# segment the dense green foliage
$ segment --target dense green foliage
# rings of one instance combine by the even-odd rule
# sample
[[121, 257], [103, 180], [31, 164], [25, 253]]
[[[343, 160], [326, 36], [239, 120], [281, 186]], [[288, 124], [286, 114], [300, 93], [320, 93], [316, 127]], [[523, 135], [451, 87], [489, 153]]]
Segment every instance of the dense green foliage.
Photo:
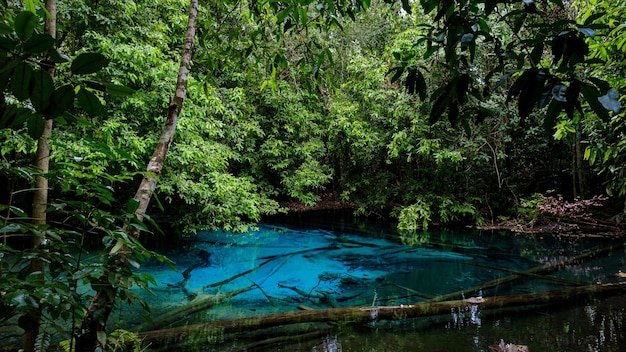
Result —
[[[58, 0], [59, 40], [43, 33], [44, 11], [39, 0], [22, 2], [0, 1], [0, 207], [2, 320], [42, 309], [51, 328], [68, 331], [58, 322], [79, 320], [90, 293], [79, 293], [76, 287], [104, 280], [120, 288], [119, 299], [132, 301], [137, 298], [129, 288], [136, 284], [147, 287], [151, 279], [128, 271], [105, 274], [102, 259], [82, 260], [86, 248], [113, 251], [120, 242], [129, 247], [138, 261], [157, 256], [121, 230], [124, 225], [136, 227], [152, 236], [176, 236], [216, 227], [243, 231], [294, 201], [310, 206], [329, 199], [354, 203], [356, 214], [394, 216], [402, 229], [413, 233], [434, 223], [479, 222], [502, 215], [511, 216], [539, 194], [554, 190], [570, 199], [607, 193], [614, 204], [622, 204], [626, 193], [624, 119], [620, 101], [625, 92], [626, 1], [569, 1], [387, 1], [203, 1], [189, 86], [179, 126], [145, 224], [134, 216], [133, 192], [155, 145], [173, 91], [186, 21], [185, 0], [96, 1]], [[30, 223], [33, 177], [39, 173], [31, 160], [46, 118], [57, 122], [51, 138], [49, 224], [42, 228]], [[32, 257], [49, 262], [46, 285], [36, 282], [28, 267]], [[46, 249], [24, 249], [25, 238], [46, 233]], [[54, 63], [57, 70], [53, 79], [45, 69]]]

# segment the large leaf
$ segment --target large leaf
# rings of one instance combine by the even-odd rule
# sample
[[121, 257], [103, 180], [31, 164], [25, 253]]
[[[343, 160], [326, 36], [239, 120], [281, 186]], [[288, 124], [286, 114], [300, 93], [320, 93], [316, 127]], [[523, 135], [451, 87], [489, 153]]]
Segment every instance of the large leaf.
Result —
[[556, 120], [562, 110], [563, 104], [556, 100], [552, 100], [548, 106], [546, 113], [544, 117], [543, 125], [546, 131], [551, 131], [554, 127], [556, 123]]
[[50, 97], [54, 90], [54, 84], [52, 78], [48, 72], [44, 70], [39, 69], [39, 70], [34, 71], [31, 82], [31, 102], [36, 111], [43, 113], [50, 104]]
[[75, 96], [74, 89], [71, 85], [65, 85], [56, 89], [52, 94], [50, 99], [51, 103], [49, 107], [46, 111], [44, 115], [49, 118], [55, 118], [60, 116], [71, 107], [73, 106]]
[[535, 106], [539, 101], [544, 90], [545, 82], [547, 78], [545, 73], [542, 71], [532, 70], [528, 70], [518, 79], [520, 80], [527, 74], [529, 75], [522, 82], [518, 100], [518, 112], [520, 117], [524, 118], [529, 116], [532, 112]]
[[29, 39], [32, 36], [37, 23], [37, 19], [34, 13], [29, 11], [21, 11], [15, 19], [15, 32], [20, 40], [25, 41]]
[[31, 109], [25, 108], [18, 108], [17, 113], [17, 114], [14, 120], [12, 121], [11, 126], [16, 127], [22, 127], [23, 123], [27, 121], [32, 117], [30, 116], [35, 114]]
[[2, 115], [0, 117], [0, 129], [6, 128], [6, 127], [10, 126], [15, 119], [17, 114], [17, 108], [14, 104], [10, 104], [5, 107], [5, 108]]
[[28, 63], [20, 62], [14, 67], [11, 79], [10, 87], [13, 94], [18, 100], [24, 101], [28, 99], [30, 95], [30, 84], [33, 73], [33, 69]]
[[621, 109], [621, 104], [619, 101], [619, 94], [615, 89], [611, 88], [607, 93], [606, 95], [602, 96], [599, 97], [598, 100], [606, 109], [614, 112], [615, 113], [619, 113]]
[[45, 122], [44, 124], [44, 119], [41, 115], [37, 114], [31, 114], [27, 122], [27, 128], [29, 136], [34, 139], [38, 139], [43, 134], [44, 128]]
[[106, 88], [106, 92], [111, 95], [113, 96], [117, 96], [121, 97], [131, 95], [135, 93], [135, 90], [129, 87], [122, 85], [118, 85], [110, 83], [103, 83]]
[[41, 53], [46, 51], [50, 49], [54, 46], [55, 42], [54, 38], [45, 32], [44, 34], [36, 34], [29, 39], [24, 43], [23, 48], [26, 52], [35, 53]]
[[586, 101], [594, 112], [600, 117], [603, 121], [608, 122], [610, 118], [608, 112], [599, 101], [600, 93], [595, 87], [585, 84], [581, 88], [581, 92]]
[[107, 66], [109, 62], [104, 55], [97, 53], [83, 53], [78, 56], [72, 63], [70, 68], [73, 74], [89, 74], [94, 73]]
[[77, 94], [77, 98], [80, 105], [88, 114], [94, 116], [98, 115], [103, 111], [103, 107], [100, 101], [96, 95], [92, 92], [88, 90], [81, 88]]

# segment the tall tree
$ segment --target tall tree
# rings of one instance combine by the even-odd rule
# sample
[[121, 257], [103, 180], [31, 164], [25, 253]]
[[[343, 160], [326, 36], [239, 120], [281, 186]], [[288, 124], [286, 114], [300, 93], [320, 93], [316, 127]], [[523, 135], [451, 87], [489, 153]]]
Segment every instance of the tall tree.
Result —
[[[165, 160], [166, 156], [174, 137], [178, 120], [186, 95], [189, 71], [192, 54], [192, 49], [195, 37], [198, 6], [198, 0], [190, 0], [188, 22], [175, 93], [169, 104], [167, 117], [159, 140], [147, 167], [147, 172], [140, 185], [131, 203], [135, 209], [134, 213], [138, 222], [143, 220]], [[76, 351], [95, 351], [104, 344], [106, 337], [106, 323], [115, 303], [117, 288], [108, 282], [108, 278], [104, 275], [107, 282], [94, 296], [81, 326], [81, 334], [77, 340]], [[111, 251], [106, 270], [113, 272], [127, 268], [130, 253], [126, 246], [121, 245], [116, 247]], [[129, 232], [135, 237], [139, 237], [140, 231], [138, 227], [129, 228], [125, 226], [124, 231]]]
[[[38, 249], [45, 241], [45, 228], [47, 224], [46, 210], [48, 201], [48, 181], [47, 174], [49, 170], [50, 144], [50, 140], [52, 132], [53, 120], [49, 118], [44, 120], [43, 134], [38, 138], [35, 159], [35, 165], [40, 173], [35, 176], [35, 184], [33, 196], [32, 212], [33, 224], [40, 228], [39, 234], [34, 236], [32, 243], [34, 249]], [[29, 321], [24, 325], [25, 331], [23, 338], [23, 347], [25, 352], [30, 352], [35, 350], [36, 340], [39, 333], [41, 321], [41, 311], [37, 311], [30, 317], [25, 319]], [[47, 0], [45, 3], [47, 13], [45, 19], [44, 32], [54, 38], [56, 38], [56, 0]], [[45, 274], [45, 262], [36, 257], [31, 260], [31, 267], [32, 273], [37, 275], [43, 282]], [[46, 71], [50, 76], [54, 76], [54, 61], [43, 59], [46, 66]]]

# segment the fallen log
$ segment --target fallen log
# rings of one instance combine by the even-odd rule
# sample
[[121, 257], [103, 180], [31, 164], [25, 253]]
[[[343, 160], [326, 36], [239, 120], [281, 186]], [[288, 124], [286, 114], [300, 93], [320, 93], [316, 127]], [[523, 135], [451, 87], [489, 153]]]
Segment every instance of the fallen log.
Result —
[[619, 294], [626, 291], [626, 283], [614, 283], [583, 286], [550, 291], [509, 296], [481, 297], [473, 297], [469, 299], [437, 302], [431, 301], [411, 305], [333, 308], [329, 309], [295, 311], [259, 317], [225, 320], [191, 325], [155, 331], [140, 332], [139, 337], [145, 342], [156, 346], [185, 341], [215, 341], [217, 337], [231, 333], [299, 323], [325, 322], [368, 323], [379, 320], [399, 320], [424, 316], [446, 314], [475, 305], [482, 310], [537, 304], [559, 304], [593, 296], [606, 296]]
[[184, 319], [191, 315], [210, 308], [227, 300], [241, 293], [248, 291], [254, 287], [253, 285], [223, 294], [209, 295], [195, 299], [189, 303], [181, 307], [179, 307], [152, 319], [152, 321], [139, 325], [136, 329], [139, 331], [145, 330], [149, 328], [154, 329], [162, 328]]

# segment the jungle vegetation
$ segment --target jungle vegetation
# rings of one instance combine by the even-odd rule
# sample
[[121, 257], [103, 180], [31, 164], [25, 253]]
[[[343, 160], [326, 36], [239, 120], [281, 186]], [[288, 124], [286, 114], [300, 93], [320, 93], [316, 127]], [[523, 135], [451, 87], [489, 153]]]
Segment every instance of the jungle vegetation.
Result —
[[[620, 102], [626, 90], [626, 1], [586, 0], [441, 0], [354, 0], [222, 1], [140, 0], [4, 0], [0, 2], [0, 148], [1, 322], [16, 317], [25, 334], [24, 351], [44, 350], [50, 334], [56, 331], [69, 341], [86, 332], [63, 329], [67, 323], [79, 327], [86, 318], [95, 321], [85, 346], [100, 351], [107, 338], [106, 320], [114, 302], [140, 299], [128, 289], [136, 284], [149, 289], [151, 277], [134, 274], [129, 267], [149, 258], [167, 259], [143, 246], [150, 238], [170, 239], [213, 227], [242, 232], [272, 214], [289, 211], [291, 203], [309, 206], [337, 200], [351, 205], [356, 215], [392, 217], [404, 231], [417, 231], [435, 223], [476, 223], [517, 216], [521, 211], [539, 207], [544, 196], [560, 194], [571, 203], [606, 194], [610, 216], [623, 211], [626, 192], [626, 123]], [[193, 6], [197, 12], [183, 93], [184, 103], [174, 99]], [[177, 124], [157, 172], [146, 168], [175, 109]], [[154, 179], [154, 192], [142, 210], [136, 192], [142, 179]], [[80, 260], [86, 246], [101, 248], [108, 256], [86, 262]], [[107, 296], [108, 307], [93, 306], [93, 296]], [[90, 283], [94, 291], [78, 293], [77, 286]]]

